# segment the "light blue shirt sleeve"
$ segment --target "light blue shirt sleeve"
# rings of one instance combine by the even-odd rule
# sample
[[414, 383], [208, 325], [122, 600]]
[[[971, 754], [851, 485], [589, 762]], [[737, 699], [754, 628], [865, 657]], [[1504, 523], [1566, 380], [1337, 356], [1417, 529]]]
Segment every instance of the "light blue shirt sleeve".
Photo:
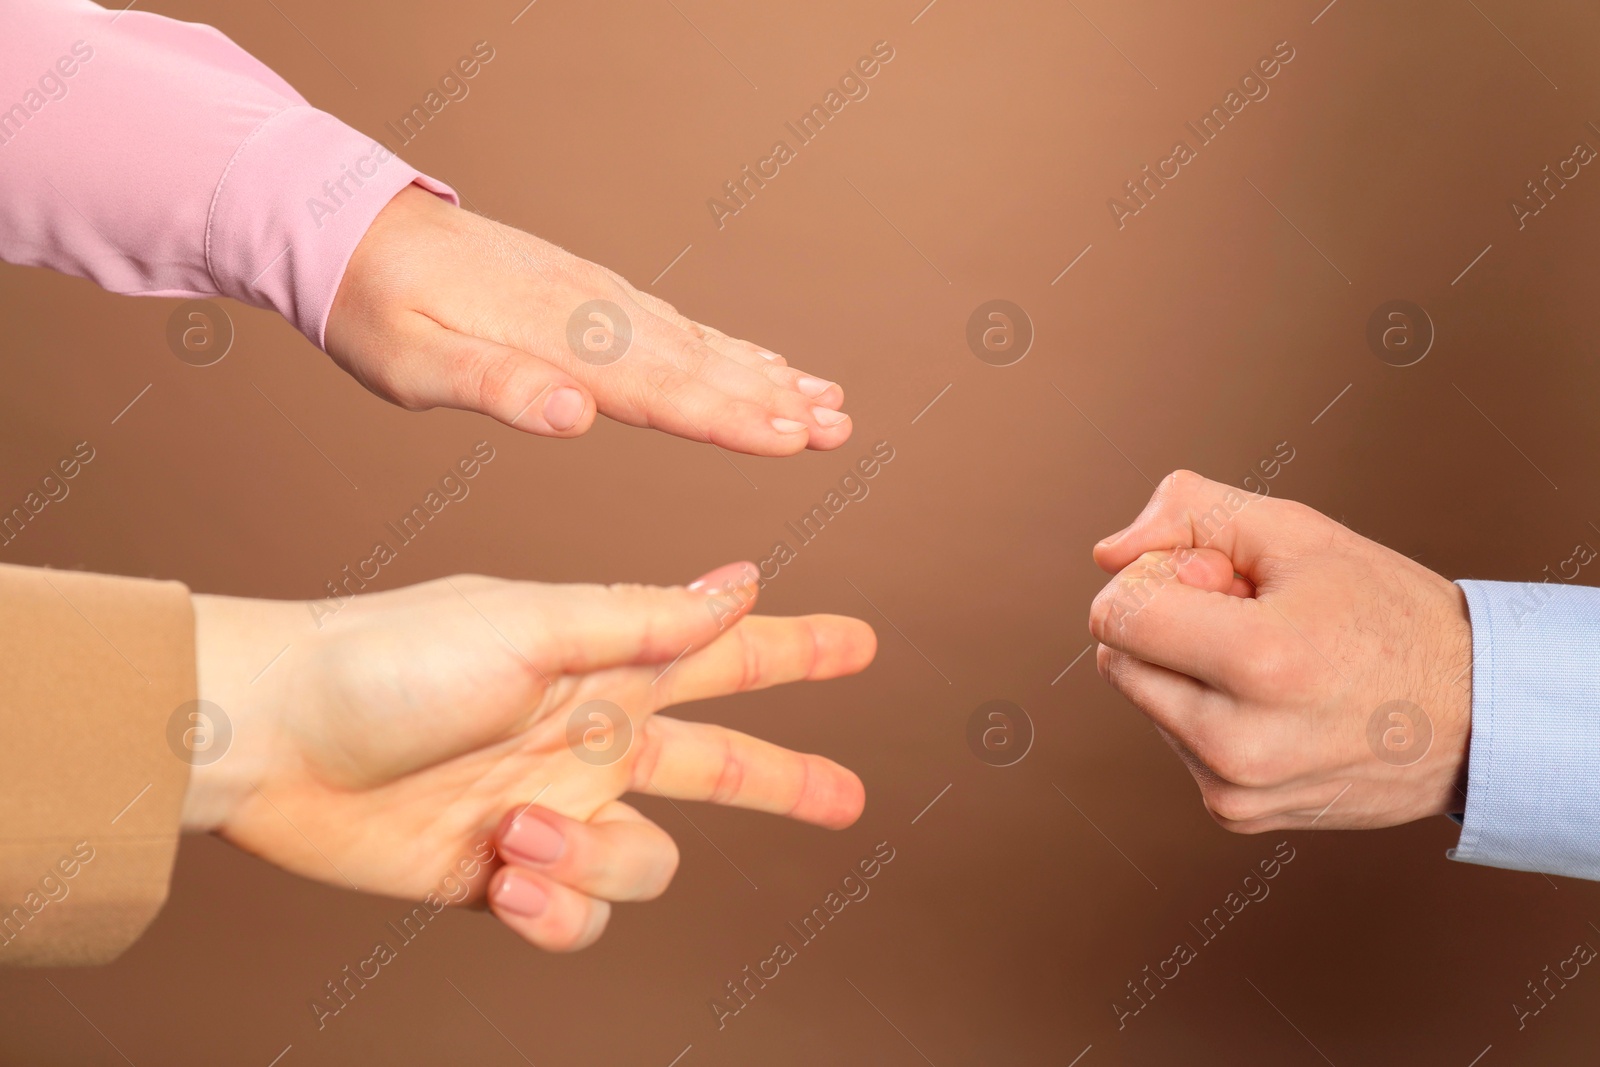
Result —
[[1473, 646], [1471, 731], [1467, 796], [1460, 842], [1446, 854], [1453, 859], [1492, 866], [1600, 880], [1600, 589], [1549, 583], [1463, 581], [1456, 583], [1464, 590], [1470, 613]]

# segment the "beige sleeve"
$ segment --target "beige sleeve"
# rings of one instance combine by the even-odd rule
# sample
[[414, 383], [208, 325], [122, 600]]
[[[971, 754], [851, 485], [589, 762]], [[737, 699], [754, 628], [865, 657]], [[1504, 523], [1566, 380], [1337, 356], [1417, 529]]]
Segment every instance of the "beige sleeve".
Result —
[[196, 695], [194, 616], [188, 592], [182, 584], [0, 565], [0, 885], [0, 966], [101, 964], [115, 958], [141, 934], [165, 902], [190, 766], [183, 746], [169, 742], [169, 720]]

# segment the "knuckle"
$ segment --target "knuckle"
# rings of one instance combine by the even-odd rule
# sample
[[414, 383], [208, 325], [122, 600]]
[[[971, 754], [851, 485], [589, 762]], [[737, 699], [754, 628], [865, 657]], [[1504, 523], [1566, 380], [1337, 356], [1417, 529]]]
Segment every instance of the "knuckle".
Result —
[[639, 896], [640, 900], [653, 900], [662, 895], [670, 885], [678, 869], [681, 859], [679, 850], [674, 840], [662, 830], [660, 846], [655, 850], [659, 855], [646, 878], [643, 890]]
[[1247, 789], [1262, 789], [1271, 787], [1287, 780], [1286, 761], [1281, 755], [1250, 739], [1237, 737], [1222, 740], [1202, 734], [1194, 740], [1196, 755], [1226, 785]]
[[511, 390], [518, 377], [520, 369], [519, 360], [505, 352], [480, 357], [472, 369], [468, 378], [471, 389], [471, 396], [482, 410], [497, 410], [505, 406], [511, 399]]
[[1157, 495], [1164, 500], [1177, 499], [1181, 500], [1196, 494], [1209, 480], [1191, 470], [1180, 468], [1169, 473], [1158, 486]]
[[1123, 634], [1136, 611], [1136, 604], [1126, 584], [1119, 578], [1113, 580], [1096, 595], [1090, 610], [1090, 632], [1093, 637], [1104, 644], [1114, 646], [1120, 643]]
[[749, 629], [741, 627], [734, 630], [739, 642], [739, 654], [740, 675], [732, 692], [745, 692], [757, 685], [763, 674], [763, 660], [761, 646], [752, 638]]
[[587, 913], [589, 907], [598, 906], [594, 903], [587, 903], [587, 907], [580, 907], [562, 910], [559, 915], [548, 920], [539, 939], [541, 946], [550, 952], [567, 953], [574, 952], [586, 947], [593, 941], [590, 917]]
[[1247, 824], [1263, 818], [1270, 811], [1265, 797], [1255, 790], [1232, 785], [1214, 785], [1203, 790], [1204, 803], [1207, 809], [1221, 824], [1230, 829], [1240, 824]]
[[1104, 673], [1107, 682], [1127, 699], [1138, 706], [1143, 707], [1147, 704], [1145, 686], [1141, 684], [1138, 663], [1133, 657], [1113, 650], [1107, 658]]
[[669, 362], [660, 362], [649, 365], [643, 375], [645, 400], [653, 400], [657, 394], [666, 396], [669, 400], [674, 401], [681, 395], [691, 382], [691, 376], [683, 370]]
[[743, 786], [746, 770], [742, 759], [728, 740], [724, 738], [724, 752], [721, 769], [708, 797], [709, 802], [725, 805], [730, 804], [739, 794]]
[[702, 334], [684, 328], [687, 334], [676, 348], [676, 355], [683, 371], [692, 378], [703, 378], [720, 356]]
[[1299, 641], [1285, 636], [1257, 640], [1247, 657], [1242, 660], [1238, 669], [1240, 678], [1247, 690], [1266, 703], [1283, 703], [1304, 691], [1308, 678], [1308, 658]]
[[1103, 588], [1091, 606], [1091, 632], [1097, 639], [1110, 644], [1125, 643], [1130, 630], [1142, 610], [1149, 605], [1177, 573], [1170, 565], [1170, 557], [1162, 556], [1160, 561], [1144, 558], [1132, 564]]
[[1273, 824], [1271, 820], [1233, 821], [1207, 808], [1208, 813], [1219, 826], [1230, 833], [1238, 835], [1251, 836], [1263, 833], [1273, 828]]
[[1114, 650], [1102, 643], [1097, 645], [1095, 661], [1097, 670], [1103, 680], [1110, 682], [1111, 674], [1110, 675], [1112, 661], [1116, 654]]
[[634, 750], [629, 777], [631, 791], [645, 791], [650, 787], [662, 753], [661, 727], [653, 715], [645, 719], [639, 731], [639, 741]]

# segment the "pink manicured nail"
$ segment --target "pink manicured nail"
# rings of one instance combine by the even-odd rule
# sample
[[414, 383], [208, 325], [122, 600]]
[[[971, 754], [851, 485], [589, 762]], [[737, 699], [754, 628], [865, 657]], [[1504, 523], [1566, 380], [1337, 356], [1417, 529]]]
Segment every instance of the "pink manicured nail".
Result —
[[523, 917], [532, 918], [542, 914], [548, 904], [548, 896], [544, 889], [527, 877], [521, 875], [513, 868], [508, 868], [500, 880], [494, 895], [494, 904], [499, 908]]
[[774, 417], [770, 423], [775, 430], [781, 433], [793, 433], [803, 431], [807, 429], [806, 424], [788, 419]]
[[718, 567], [690, 584], [687, 588], [692, 591], [714, 595], [719, 594], [730, 588], [753, 585], [757, 582], [758, 572], [754, 565], [748, 562], [739, 562]]
[[807, 396], [813, 398], [819, 397], [832, 388], [834, 383], [813, 377], [803, 376], [796, 381], [796, 388]]
[[820, 426], [827, 428], [839, 425], [847, 420], [849, 416], [843, 413], [819, 406], [812, 409], [812, 415]]
[[779, 358], [776, 354], [763, 350], [758, 350], [758, 354], [765, 360], [772, 361]]
[[547, 400], [543, 410], [544, 418], [551, 427], [559, 431], [569, 430], [578, 423], [585, 410], [585, 401], [583, 395], [577, 390], [567, 386], [556, 390]]
[[501, 845], [516, 857], [537, 864], [551, 864], [562, 855], [565, 843], [563, 834], [547, 821], [529, 813], [524, 813], [515, 818], [502, 837]]

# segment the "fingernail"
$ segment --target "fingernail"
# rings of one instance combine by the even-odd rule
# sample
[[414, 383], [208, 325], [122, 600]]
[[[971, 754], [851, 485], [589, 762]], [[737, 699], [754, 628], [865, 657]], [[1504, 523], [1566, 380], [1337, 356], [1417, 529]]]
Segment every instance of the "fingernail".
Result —
[[834, 383], [813, 377], [805, 376], [797, 379], [796, 386], [804, 395], [813, 398], [819, 397], [830, 389]]
[[585, 410], [585, 401], [583, 396], [578, 390], [565, 386], [553, 392], [546, 402], [543, 410], [544, 418], [551, 427], [559, 431], [570, 429], [578, 423]]
[[757, 582], [758, 574], [756, 567], [750, 562], [739, 562], [718, 567], [690, 584], [687, 588], [691, 591], [712, 595], [720, 593], [727, 589], [752, 585]]
[[1107, 547], [1113, 545], [1128, 533], [1132, 528], [1133, 523], [1121, 530], [1101, 540], [1098, 545]]
[[542, 914], [548, 903], [548, 897], [543, 888], [529, 878], [518, 874], [514, 868], [508, 868], [500, 880], [494, 895], [494, 902], [497, 907], [521, 916], [531, 918]]
[[775, 430], [781, 433], [793, 433], [806, 430], [807, 426], [803, 423], [788, 419], [774, 417], [770, 423]]
[[836, 426], [848, 420], [849, 416], [843, 413], [819, 406], [812, 409], [812, 415], [820, 426], [827, 428]]
[[515, 818], [502, 837], [502, 846], [517, 857], [533, 863], [546, 864], [554, 862], [562, 854], [565, 842], [563, 834], [548, 822], [536, 816], [525, 813]]
[[760, 357], [766, 360], [771, 361], [778, 359], [776, 354], [763, 350], [757, 350]]

